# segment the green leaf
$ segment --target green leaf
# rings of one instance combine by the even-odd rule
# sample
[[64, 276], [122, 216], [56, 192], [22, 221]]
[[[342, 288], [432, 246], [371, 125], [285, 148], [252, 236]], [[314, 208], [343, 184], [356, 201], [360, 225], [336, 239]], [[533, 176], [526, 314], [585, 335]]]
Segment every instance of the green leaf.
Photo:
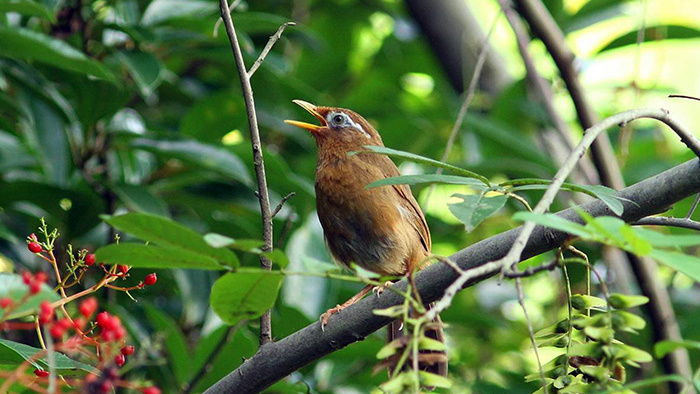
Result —
[[366, 189], [383, 186], [405, 184], [412, 185], [424, 183], [439, 184], [447, 184], [466, 185], [478, 191], [483, 191], [486, 187], [482, 182], [472, 178], [458, 176], [437, 174], [424, 174], [420, 175], [408, 175], [386, 178], [373, 182], [366, 186]]
[[21, 28], [0, 26], [0, 56], [39, 62], [79, 73], [90, 75], [113, 82], [117, 79], [103, 65], [88, 58], [81, 52], [71, 46], [64, 41], [56, 39], [41, 33]]
[[419, 339], [418, 349], [437, 351], [446, 351], [446, 344], [443, 342], [425, 336]]
[[[661, 39], [665, 40], [672, 39], [691, 39], [700, 37], [700, 30], [691, 27], [679, 25], [657, 25], [644, 28], [644, 41], [653, 41]], [[638, 38], [638, 28], [631, 31], [616, 38], [599, 50], [599, 53], [629, 45], [636, 45]]]
[[212, 308], [222, 320], [231, 325], [235, 325], [243, 320], [257, 318], [273, 306], [276, 300], [282, 279], [282, 275], [259, 269], [252, 269], [246, 270], [242, 269], [237, 272], [225, 274], [216, 281], [211, 291], [210, 301]]
[[694, 234], [667, 234], [657, 231], [641, 227], [634, 227], [634, 230], [637, 235], [647, 241], [652, 247], [678, 247], [680, 248], [700, 245], [700, 235]]
[[164, 342], [167, 356], [179, 386], [188, 381], [194, 373], [194, 369], [190, 368], [192, 355], [188, 348], [186, 339], [179, 327], [178, 323], [159, 309], [151, 305], [146, 305], [145, 309], [146, 315], [156, 332], [164, 336]]
[[173, 141], [142, 139], [138, 139], [131, 142], [135, 148], [139, 148], [171, 158], [175, 158], [199, 167], [210, 170], [239, 181], [246, 185], [252, 185], [252, 180], [244, 163], [236, 156], [226, 149], [205, 144], [193, 140], [185, 141]]
[[127, 265], [143, 268], [160, 268], [164, 269], [183, 268], [210, 270], [222, 270], [226, 268], [215, 259], [209, 256], [195, 252], [169, 246], [151, 245], [131, 243], [122, 243], [118, 244], [111, 244], [100, 248], [95, 252], [96, 258], [99, 262], [112, 265], [114, 264]]
[[700, 283], [700, 257], [688, 255], [680, 252], [660, 250], [656, 249], [651, 252], [650, 256], [659, 262], [673, 269], [686, 275], [695, 281]]
[[[49, 364], [46, 357], [33, 360], [34, 355], [44, 350], [20, 343], [0, 338], [0, 365], [10, 365], [17, 366], [27, 361], [36, 368], [43, 369], [47, 369]], [[71, 359], [65, 355], [59, 352], [54, 352], [53, 356], [55, 357], [53, 367], [60, 370], [81, 370], [91, 372], [94, 367]]]
[[148, 6], [144, 12], [141, 21], [142, 25], [153, 25], [160, 24], [172, 19], [187, 17], [197, 17], [201, 18], [212, 15], [218, 11], [219, 7], [213, 2], [197, 0], [153, 0]]
[[629, 225], [624, 225], [619, 228], [619, 233], [625, 243], [623, 246], [625, 250], [627, 250], [637, 255], [641, 256], [645, 256], [649, 254], [652, 250], [652, 245], [648, 242], [642, 238], [638, 236], [638, 233]]
[[[15, 302], [19, 301], [27, 294], [29, 290], [28, 286], [24, 284], [21, 275], [5, 273], [0, 273], [0, 298], [9, 297]], [[17, 307], [8, 318], [11, 319], [19, 316], [26, 315], [30, 312], [34, 312], [38, 310], [40, 304], [44, 301], [55, 302], [61, 298], [46, 284], [42, 284], [39, 293], [29, 297], [28, 300]]]
[[688, 340], [680, 341], [663, 340], [658, 342], [654, 345], [654, 351], [657, 358], [663, 358], [669, 353], [679, 348], [684, 348], [694, 350], [700, 350], [700, 341], [692, 341]]
[[622, 203], [622, 201], [630, 201], [617, 196], [617, 192], [615, 190], [605, 186], [599, 185], [576, 185], [580, 188], [588, 191], [605, 203], [611, 211], [617, 215], [621, 215], [624, 210]]
[[2, 0], [0, 3], [0, 12], [4, 13], [9, 12], [14, 12], [28, 16], [37, 16], [45, 19], [52, 23], [55, 23], [55, 18], [53, 14], [45, 5], [40, 2], [27, 0]]
[[465, 225], [466, 232], [470, 232], [489, 216], [495, 213], [504, 206], [508, 198], [506, 195], [499, 195], [491, 197], [486, 197], [482, 194], [474, 195], [454, 194], [453, 197], [457, 197], [462, 199], [463, 203], [454, 203], [448, 204], [450, 212]]
[[446, 377], [424, 371], [419, 371], [420, 380], [422, 385], [436, 387], [448, 389], [452, 386], [452, 381]]
[[607, 306], [606, 301], [598, 297], [580, 294], [574, 294], [571, 299], [571, 306], [575, 309], [584, 311], [588, 309], [595, 308], [603, 308]]
[[131, 185], [123, 183], [113, 183], [111, 188], [123, 203], [131, 210], [138, 212], [149, 213], [154, 215], [165, 216], [169, 215], [167, 204], [161, 199], [151, 192], [148, 187], [144, 186]]
[[[608, 207], [614, 214], [621, 215], [624, 209], [621, 201], [630, 201], [630, 200], [617, 196], [617, 192], [613, 189], [600, 185], [580, 185], [564, 182], [561, 187], [562, 190], [581, 192], [599, 199], [608, 206]], [[499, 184], [499, 186], [514, 186], [510, 191], [529, 190], [540, 190], [548, 188], [552, 182], [551, 180], [531, 178], [525, 178], [506, 181]]]
[[129, 51], [118, 51], [116, 54], [117, 58], [127, 67], [142, 96], [146, 98], [150, 97], [161, 82], [162, 66], [159, 60], [151, 52]]
[[241, 251], [255, 253], [257, 250], [258, 254], [264, 245], [264, 241], [253, 239], [236, 239], [215, 233], [208, 233], [204, 235], [204, 239], [211, 247], [220, 248], [227, 247]]
[[[200, 234], [168, 218], [142, 213], [129, 213], [121, 216], [103, 216], [104, 221], [119, 230], [133, 235], [145, 241], [154, 243], [159, 245], [172, 247], [192, 252], [188, 259], [198, 255], [203, 255], [211, 260], [218, 261], [236, 268], [239, 264], [238, 257], [231, 251], [227, 249], [215, 248], [209, 245]], [[221, 269], [221, 265], [217, 268], [208, 269]]]
[[537, 224], [561, 231], [586, 239], [590, 237], [589, 231], [582, 225], [562, 218], [553, 214], [539, 214], [527, 211], [522, 211], [514, 214], [513, 219], [525, 222], [526, 221], [531, 221]]
[[[411, 153], [392, 149], [380, 146], [366, 145], [365, 148], [372, 152], [386, 155], [390, 157], [395, 157], [404, 159], [415, 163], [424, 164], [452, 171], [460, 175], [479, 180], [486, 186], [490, 186], [490, 183], [488, 179], [478, 174], [452, 165], [428, 158]], [[352, 152], [351, 154], [361, 154], [368, 153], [365, 151], [358, 152]]]
[[398, 348], [401, 347], [401, 343], [397, 340], [394, 340], [384, 346], [377, 352], [376, 357], [378, 359], [384, 359], [396, 354]]
[[616, 293], [609, 296], [609, 302], [610, 306], [616, 309], [628, 309], [639, 306], [643, 305], [649, 302], [649, 298], [645, 296], [639, 295], [634, 295], [620, 294]]

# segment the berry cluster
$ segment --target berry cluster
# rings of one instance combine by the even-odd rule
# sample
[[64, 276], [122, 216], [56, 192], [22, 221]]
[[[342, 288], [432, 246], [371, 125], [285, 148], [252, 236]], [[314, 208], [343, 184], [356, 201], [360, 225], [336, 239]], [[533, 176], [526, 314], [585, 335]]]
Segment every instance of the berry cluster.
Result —
[[26, 271], [22, 273], [22, 277], [23, 283], [29, 286], [29, 294], [33, 295], [37, 294], [41, 289], [41, 285], [47, 282], [48, 276], [44, 271], [40, 271], [33, 275], [30, 272]]
[[[54, 291], [59, 293], [61, 299], [51, 302], [44, 299], [36, 310], [25, 310], [20, 308], [43, 290], [47, 294], [50, 288], [42, 285], [49, 281], [49, 273], [42, 271], [36, 273], [24, 272], [19, 276], [28, 289], [20, 298], [15, 295], [0, 297], [0, 329], [11, 329], [36, 330], [44, 350], [32, 356], [37, 360], [46, 357], [49, 352], [44, 346], [46, 332], [53, 340], [53, 351], [59, 351], [69, 356], [88, 357], [94, 361], [94, 365], [101, 373], [90, 373], [79, 379], [62, 375], [56, 382], [74, 387], [81, 387], [84, 392], [111, 393], [117, 387], [136, 389], [145, 394], [160, 394], [160, 388], [153, 386], [143, 387], [141, 383], [130, 382], [120, 377], [120, 369], [135, 352], [135, 346], [126, 344], [127, 333], [119, 317], [105, 311], [97, 313], [99, 308], [98, 299], [89, 295], [104, 287], [126, 292], [153, 285], [158, 281], [155, 273], [148, 274], [137, 285], [129, 287], [114, 286], [113, 281], [128, 279], [131, 267], [126, 265], [105, 266], [96, 262], [96, 256], [84, 249], [75, 254], [69, 244], [67, 249], [69, 260], [64, 268], [60, 266], [54, 254], [54, 244], [59, 232], [55, 230], [49, 232], [42, 220], [41, 231], [46, 241], [40, 242], [34, 233], [27, 236], [27, 248], [51, 266], [48, 272], [54, 272], [57, 286]], [[37, 364], [29, 359], [13, 372], [6, 374], [0, 371], [0, 381], [5, 380], [3, 387], [15, 381], [27, 386], [37, 384], [44, 388], [52, 372], [39, 368], [34, 369], [31, 380], [22, 372]], [[71, 295], [66, 290], [81, 282], [84, 274], [97, 265], [105, 274], [95, 285]], [[77, 313], [68, 313], [67, 304], [79, 300]], [[25, 317], [36, 314], [36, 321], [31, 323], [16, 319]], [[61, 272], [67, 272], [63, 278]], [[95, 352], [89, 350], [91, 346]]]

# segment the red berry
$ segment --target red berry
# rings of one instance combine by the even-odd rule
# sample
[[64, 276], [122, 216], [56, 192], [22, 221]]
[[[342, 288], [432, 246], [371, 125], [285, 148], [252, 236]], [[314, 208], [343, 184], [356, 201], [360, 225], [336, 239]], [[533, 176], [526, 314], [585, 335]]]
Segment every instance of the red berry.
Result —
[[118, 354], [114, 359], [117, 366], [121, 367], [122, 366], [125, 364], [126, 360], [125, 356], [122, 354]]
[[99, 388], [99, 392], [102, 393], [109, 393], [111, 392], [113, 387], [112, 383], [108, 380], [104, 380], [106, 381], [103, 381]]
[[63, 318], [59, 320], [55, 323], [64, 329], [69, 329], [73, 327], [73, 323], [67, 318]]
[[34, 374], [38, 377], [44, 378], [49, 376], [49, 371], [37, 369], [35, 369], [34, 372]]
[[95, 262], [95, 255], [93, 254], [87, 254], [85, 257], [84, 261], [87, 266], [92, 266]]
[[31, 273], [27, 271], [24, 271], [22, 274], [22, 279], [24, 284], [28, 285], [33, 281], [33, 277]]
[[79, 309], [80, 314], [87, 318], [88, 317], [92, 315], [97, 308], [98, 304], [97, 299], [93, 297], [90, 297], [80, 302]]
[[150, 387], [149, 387], [142, 389], [142, 393], [145, 394], [161, 394], [161, 390], [158, 387], [152, 386]]
[[126, 265], [118, 265], [117, 267], [119, 271], [123, 274], [125, 274], [129, 271], [130, 267]]
[[9, 307], [12, 303], [13, 302], [12, 299], [8, 297], [3, 297], [5, 298], [0, 299], [0, 308], [5, 309]]
[[110, 342], [114, 341], [115, 337], [115, 335], [114, 331], [108, 330], [103, 330], [103, 333], [102, 331], [101, 336], [104, 342]]
[[115, 336], [115, 340], [120, 340], [126, 336], [126, 332], [124, 328], [120, 325], [113, 331]]
[[42, 282], [34, 281], [29, 284], [29, 290], [30, 294], [34, 295], [38, 293], [41, 289]]
[[111, 321], [110, 316], [108, 312], [104, 311], [104, 312], [99, 313], [96, 318], [97, 323], [100, 327], [105, 328], [106, 325]]
[[82, 331], [85, 327], [87, 323], [86, 319], [82, 316], [75, 319], [73, 319], [74, 324], [74, 328]]
[[33, 233], [31, 233], [28, 237], [29, 240], [32, 241], [36, 241], [38, 240], [35, 234]]
[[40, 305], [39, 322], [42, 324], [48, 323], [52, 319], [53, 315], [53, 309], [50, 302], [48, 301], [43, 301]]
[[39, 253], [43, 250], [41, 245], [38, 243], [33, 241], [28, 243], [28, 249], [33, 253]]
[[43, 301], [40, 305], [40, 312], [45, 314], [52, 313], [53, 311], [53, 307], [52, 307], [50, 302], [48, 301]]
[[136, 348], [132, 345], [126, 345], [128, 346], [124, 346], [121, 350], [121, 353], [126, 356], [132, 355], [134, 353], [135, 349]]
[[49, 331], [52, 337], [56, 339], [60, 338], [64, 335], [65, 330], [58, 322], [52, 326]]
[[144, 279], [144, 282], [145, 284], [150, 286], [156, 283], [157, 281], [157, 277], [156, 273], [150, 273], [152, 274], [148, 274]]
[[119, 378], [119, 373], [118, 369], [110, 366], [104, 369], [104, 375], [109, 379], [113, 381]]
[[34, 276], [34, 281], [41, 283], [46, 283], [48, 279], [48, 275], [47, 273], [43, 271], [38, 271]]

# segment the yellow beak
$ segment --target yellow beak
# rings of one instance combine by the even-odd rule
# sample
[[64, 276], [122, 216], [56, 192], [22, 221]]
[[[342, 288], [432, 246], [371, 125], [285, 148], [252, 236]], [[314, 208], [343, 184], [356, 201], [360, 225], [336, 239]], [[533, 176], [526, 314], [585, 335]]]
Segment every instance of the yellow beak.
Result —
[[321, 121], [322, 125], [320, 126], [304, 122], [292, 120], [285, 120], [284, 122], [288, 124], [308, 130], [312, 133], [316, 133], [324, 127], [326, 126], [326, 121], [322, 115], [317, 112], [317, 106], [308, 102], [301, 100], [293, 100], [293, 102], [303, 108], [311, 114]]

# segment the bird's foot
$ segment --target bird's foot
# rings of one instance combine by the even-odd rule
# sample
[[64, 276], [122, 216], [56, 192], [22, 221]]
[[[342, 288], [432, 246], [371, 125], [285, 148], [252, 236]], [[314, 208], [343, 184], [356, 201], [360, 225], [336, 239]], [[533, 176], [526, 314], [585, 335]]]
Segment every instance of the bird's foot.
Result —
[[386, 289], [394, 284], [394, 282], [390, 281], [386, 281], [383, 285], [379, 286], [376, 286], [372, 288], [372, 292], [377, 296], [378, 296], [383, 293]]
[[329, 309], [324, 313], [320, 316], [321, 328], [323, 332], [325, 328], [325, 327], [328, 323], [329, 320], [332, 315], [338, 313], [344, 309], [345, 309], [345, 307], [341, 305], [337, 305], [334, 307]]

